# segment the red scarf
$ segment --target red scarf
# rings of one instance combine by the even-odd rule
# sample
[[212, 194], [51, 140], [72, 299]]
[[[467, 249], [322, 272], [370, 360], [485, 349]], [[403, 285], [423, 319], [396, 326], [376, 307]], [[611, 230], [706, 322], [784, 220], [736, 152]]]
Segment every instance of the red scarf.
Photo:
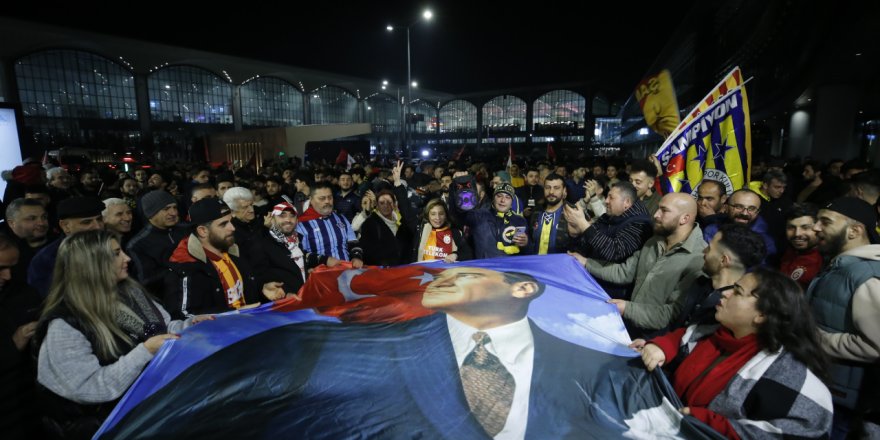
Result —
[[[692, 352], [683, 361], [676, 371], [674, 378], [674, 387], [676, 392], [687, 406], [698, 407], [708, 407], [711, 401], [724, 390], [739, 369], [760, 351], [755, 333], [736, 340], [730, 330], [720, 327], [714, 334], [698, 343]], [[727, 359], [722, 360], [707, 373], [703, 374], [717, 358], [724, 354], [728, 355]]]
[[304, 213], [300, 215], [298, 219], [300, 222], [304, 222], [324, 217], [320, 214], [310, 206]]

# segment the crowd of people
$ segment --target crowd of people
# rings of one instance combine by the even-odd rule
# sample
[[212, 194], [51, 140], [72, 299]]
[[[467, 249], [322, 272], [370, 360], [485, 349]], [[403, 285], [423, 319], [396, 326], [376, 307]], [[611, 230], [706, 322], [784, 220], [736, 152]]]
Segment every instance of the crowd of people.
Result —
[[659, 192], [660, 166], [654, 159], [592, 158], [572, 162], [527, 161], [496, 166], [482, 161], [361, 162], [352, 166], [324, 164], [301, 165], [298, 160], [268, 163], [261, 169], [179, 163], [139, 167], [130, 173], [109, 168], [70, 170], [29, 160], [7, 173], [0, 251], [0, 320], [4, 332], [0, 429], [13, 438], [87, 438], [93, 433], [166, 339], [185, 328], [220, 313], [296, 296], [314, 268], [341, 264], [391, 266], [431, 260], [451, 261], [568, 252], [610, 295], [648, 369], [666, 369], [687, 413], [731, 439], [777, 435], [816, 438], [880, 435], [876, 381], [880, 347], [880, 239], [877, 222], [880, 199], [880, 171], [859, 160], [804, 161], [754, 160], [749, 186], [735, 190], [705, 178], [693, 194]]

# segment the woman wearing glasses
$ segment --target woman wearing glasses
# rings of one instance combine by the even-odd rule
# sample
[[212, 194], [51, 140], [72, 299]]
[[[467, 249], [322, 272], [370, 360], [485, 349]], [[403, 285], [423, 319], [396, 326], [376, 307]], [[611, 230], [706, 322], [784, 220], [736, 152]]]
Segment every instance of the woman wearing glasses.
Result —
[[817, 329], [804, 296], [796, 283], [778, 272], [760, 268], [740, 278], [733, 290], [726, 290], [714, 316], [720, 325], [702, 326], [696, 325], [674, 331], [650, 341], [641, 350], [641, 357], [648, 370], [682, 359], [672, 376], [673, 387], [683, 402], [682, 413], [696, 418], [731, 439], [772, 437], [827, 438], [832, 422], [832, 406], [830, 392], [823, 382], [826, 377], [827, 361], [819, 346]]

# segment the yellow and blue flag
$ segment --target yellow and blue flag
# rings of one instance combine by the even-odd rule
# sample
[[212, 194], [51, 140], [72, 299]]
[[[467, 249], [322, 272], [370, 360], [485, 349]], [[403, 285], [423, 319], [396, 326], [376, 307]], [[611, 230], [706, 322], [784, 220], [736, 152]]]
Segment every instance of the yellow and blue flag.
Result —
[[717, 180], [724, 185], [728, 194], [748, 184], [751, 158], [751, 140], [748, 101], [740, 68], [736, 67], [684, 118], [677, 128], [666, 140], [656, 154], [663, 172], [659, 182], [664, 192], [687, 192], [694, 193], [703, 179]]

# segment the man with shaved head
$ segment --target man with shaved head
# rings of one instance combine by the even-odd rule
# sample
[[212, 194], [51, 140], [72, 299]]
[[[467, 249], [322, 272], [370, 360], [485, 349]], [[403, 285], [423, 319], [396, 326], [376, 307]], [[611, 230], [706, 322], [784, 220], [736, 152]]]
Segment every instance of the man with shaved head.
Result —
[[663, 197], [653, 217], [654, 236], [647, 241], [644, 246], [625, 261], [614, 264], [576, 256], [594, 277], [616, 284], [634, 284], [630, 300], [614, 299], [609, 301], [617, 306], [632, 337], [644, 337], [665, 328], [675, 317], [675, 304], [680, 295], [687, 290], [700, 274], [703, 263], [703, 251], [706, 245], [699, 227], [695, 222], [697, 217], [697, 204], [693, 197], [684, 193], [670, 193]]

